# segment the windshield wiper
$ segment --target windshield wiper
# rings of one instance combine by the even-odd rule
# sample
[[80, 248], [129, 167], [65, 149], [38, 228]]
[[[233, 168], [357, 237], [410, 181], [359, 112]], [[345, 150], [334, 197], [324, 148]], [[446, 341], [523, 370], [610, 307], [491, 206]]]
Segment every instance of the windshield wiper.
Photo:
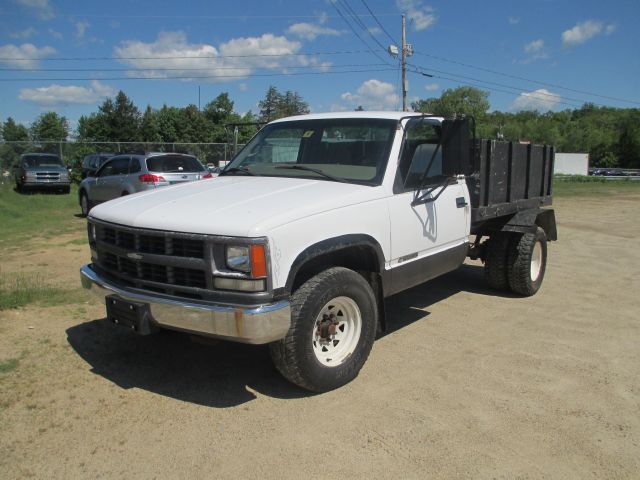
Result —
[[252, 172], [246, 167], [241, 166], [239, 167], [231, 167], [222, 171], [219, 175], [221, 176], [230, 173], [241, 172], [246, 174], [249, 175], [255, 176], [256, 174]]
[[274, 167], [277, 169], [291, 169], [309, 171], [313, 172], [326, 178], [336, 182], [349, 183], [346, 179], [339, 177], [334, 176], [323, 171], [319, 169], [314, 168], [301, 165], [279, 165]]

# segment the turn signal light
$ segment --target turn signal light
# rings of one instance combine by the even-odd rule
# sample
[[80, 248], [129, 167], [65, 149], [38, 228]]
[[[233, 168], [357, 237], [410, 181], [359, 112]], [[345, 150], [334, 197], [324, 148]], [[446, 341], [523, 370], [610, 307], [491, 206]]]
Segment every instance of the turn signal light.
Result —
[[266, 257], [264, 245], [255, 244], [251, 246], [251, 276], [254, 278], [259, 278], [266, 277], [267, 275]]

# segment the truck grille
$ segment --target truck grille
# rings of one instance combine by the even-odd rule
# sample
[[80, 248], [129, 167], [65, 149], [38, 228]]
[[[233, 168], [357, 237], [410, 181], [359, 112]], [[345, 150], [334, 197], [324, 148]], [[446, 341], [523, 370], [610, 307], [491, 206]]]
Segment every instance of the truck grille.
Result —
[[94, 259], [95, 264], [121, 285], [140, 289], [149, 290], [174, 296], [198, 299], [206, 299], [212, 287], [212, 275], [211, 248], [203, 236], [166, 232], [152, 231], [97, 223], [96, 228], [95, 248], [98, 257]]
[[36, 181], [41, 182], [58, 182], [60, 179], [60, 173], [58, 172], [36, 172]]

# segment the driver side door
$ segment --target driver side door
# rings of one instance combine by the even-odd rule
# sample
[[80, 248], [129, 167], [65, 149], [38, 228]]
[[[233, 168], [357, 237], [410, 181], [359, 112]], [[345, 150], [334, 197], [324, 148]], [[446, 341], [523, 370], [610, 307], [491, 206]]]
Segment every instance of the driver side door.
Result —
[[393, 196], [389, 198], [389, 206], [391, 229], [391, 258], [389, 264], [392, 274], [393, 293], [409, 288], [458, 267], [466, 257], [470, 217], [469, 198], [462, 179], [443, 176], [442, 148], [438, 146], [441, 128], [431, 119], [417, 119], [408, 121], [404, 135], [403, 146], [394, 187]]

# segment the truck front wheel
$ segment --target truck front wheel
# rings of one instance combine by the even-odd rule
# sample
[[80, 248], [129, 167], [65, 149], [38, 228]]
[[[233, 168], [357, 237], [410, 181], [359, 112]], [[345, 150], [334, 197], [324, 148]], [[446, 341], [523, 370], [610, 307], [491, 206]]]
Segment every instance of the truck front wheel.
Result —
[[546, 268], [547, 252], [547, 240], [546, 235], [543, 229], [538, 227], [535, 233], [526, 233], [515, 239], [509, 246], [508, 265], [508, 275], [509, 285], [512, 291], [521, 295], [530, 296], [535, 294], [539, 289], [542, 283]]
[[317, 392], [326, 392], [342, 386], [355, 378], [367, 359], [375, 339], [377, 320], [377, 302], [369, 283], [358, 273], [342, 267], [334, 267], [320, 273], [306, 282], [291, 296], [291, 327], [284, 338], [270, 345], [271, 356], [276, 367], [285, 378], [303, 388]]

